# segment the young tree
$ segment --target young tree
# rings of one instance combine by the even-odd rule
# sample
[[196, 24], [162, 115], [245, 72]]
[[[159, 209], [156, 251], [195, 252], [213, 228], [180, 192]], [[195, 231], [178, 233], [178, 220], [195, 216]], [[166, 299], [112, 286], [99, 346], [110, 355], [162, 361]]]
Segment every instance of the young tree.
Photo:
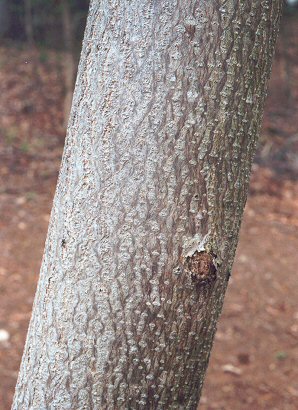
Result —
[[13, 405], [13, 409], [193, 409], [197, 406], [213, 339], [232, 265], [242, 213], [246, 199], [249, 175], [258, 133], [281, 7], [282, 0], [216, 0], [204, 1], [92, 0], [90, 7], [65, 148], [51, 218], [38, 288]]

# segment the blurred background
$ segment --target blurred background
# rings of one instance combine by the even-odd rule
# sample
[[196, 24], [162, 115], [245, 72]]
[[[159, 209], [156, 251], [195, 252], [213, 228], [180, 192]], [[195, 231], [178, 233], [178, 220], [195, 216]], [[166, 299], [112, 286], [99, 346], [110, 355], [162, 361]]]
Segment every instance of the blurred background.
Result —
[[[293, 0], [286, 3], [280, 31], [266, 105], [260, 142], [253, 169], [249, 197], [242, 226], [239, 247], [217, 334], [201, 402], [200, 409], [265, 410], [297, 410], [298, 396], [298, 304], [298, 281], [297, 277], [298, 251], [298, 2]], [[32, 306], [64, 141], [66, 126], [88, 6], [88, 0], [0, 0], [0, 268], [0, 409], [6, 410], [10, 408]]]

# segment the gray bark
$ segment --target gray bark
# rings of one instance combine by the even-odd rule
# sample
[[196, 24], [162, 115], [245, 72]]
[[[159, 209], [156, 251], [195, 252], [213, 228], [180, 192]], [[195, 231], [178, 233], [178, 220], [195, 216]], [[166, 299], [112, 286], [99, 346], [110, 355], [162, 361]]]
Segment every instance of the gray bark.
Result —
[[215, 1], [92, 0], [90, 7], [67, 136], [36, 297], [12, 409], [195, 409], [198, 402], [218, 317], [220, 313], [235, 251], [240, 223], [245, 202], [252, 159], [255, 149], [282, 1], [238, 0]]

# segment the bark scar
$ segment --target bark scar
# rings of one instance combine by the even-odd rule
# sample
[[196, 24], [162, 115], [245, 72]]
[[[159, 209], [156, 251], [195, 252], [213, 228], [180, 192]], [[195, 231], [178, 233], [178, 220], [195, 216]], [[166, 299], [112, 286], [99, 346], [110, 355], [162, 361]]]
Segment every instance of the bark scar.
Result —
[[217, 277], [217, 270], [215, 264], [214, 256], [211, 254], [204, 251], [195, 251], [191, 256], [187, 256], [185, 259], [184, 265], [187, 272], [190, 274], [191, 278], [195, 283], [200, 284], [210, 283], [215, 281]]

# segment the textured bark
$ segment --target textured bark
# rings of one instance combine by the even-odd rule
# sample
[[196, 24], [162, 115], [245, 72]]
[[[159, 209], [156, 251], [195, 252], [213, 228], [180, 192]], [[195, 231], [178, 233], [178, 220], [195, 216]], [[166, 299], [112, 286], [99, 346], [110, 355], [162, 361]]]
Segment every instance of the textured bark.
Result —
[[66, 143], [53, 208], [38, 287], [14, 401], [13, 409], [196, 409], [218, 318], [221, 309], [237, 242], [238, 233], [246, 196], [251, 163], [255, 149], [282, 1], [250, 0], [203, 1], [93, 0], [90, 7]]

